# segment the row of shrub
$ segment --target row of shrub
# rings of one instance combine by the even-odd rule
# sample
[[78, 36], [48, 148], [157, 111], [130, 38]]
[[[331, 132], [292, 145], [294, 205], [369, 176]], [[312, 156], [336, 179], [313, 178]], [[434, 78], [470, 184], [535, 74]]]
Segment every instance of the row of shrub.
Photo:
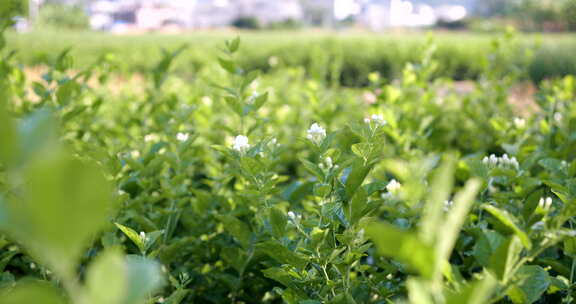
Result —
[[[383, 35], [354, 33], [330, 34], [324, 33], [262, 32], [258, 33], [243, 33], [248, 46], [241, 53], [242, 64], [248, 68], [267, 71], [286, 66], [303, 68], [311, 76], [319, 80], [330, 80], [346, 86], [364, 86], [368, 84], [368, 74], [377, 71], [384, 80], [398, 79], [405, 64], [416, 59], [420, 52], [419, 46], [426, 40], [426, 35], [415, 33], [394, 33]], [[69, 46], [78, 67], [86, 67], [100, 56], [111, 54], [115, 57], [119, 68], [126, 72], [145, 72], [161, 55], [159, 48], [175, 48], [185, 44], [190, 45], [190, 51], [178, 59], [177, 73], [194, 75], [214, 62], [213, 50], [217, 47], [216, 42], [234, 35], [234, 33], [201, 33], [166, 36], [152, 34], [132, 36], [113, 36], [101, 33], [75, 32], [34, 32], [26, 34], [13, 34], [8, 36], [8, 43], [18, 50], [18, 56], [25, 65], [44, 65]], [[458, 80], [477, 79], [481, 72], [483, 55], [495, 46], [491, 43], [492, 35], [461, 33], [456, 34], [438, 33], [435, 38], [439, 47], [435, 56], [442, 67], [435, 75]], [[528, 62], [515, 62], [529, 65], [529, 73], [523, 76], [539, 84], [543, 79], [560, 77], [576, 73], [576, 40], [569, 36], [560, 35], [546, 36], [542, 38], [526, 35], [519, 38], [517, 42], [519, 51], [533, 53]], [[513, 61], [527, 60], [522, 56], [511, 55], [509, 59]]]

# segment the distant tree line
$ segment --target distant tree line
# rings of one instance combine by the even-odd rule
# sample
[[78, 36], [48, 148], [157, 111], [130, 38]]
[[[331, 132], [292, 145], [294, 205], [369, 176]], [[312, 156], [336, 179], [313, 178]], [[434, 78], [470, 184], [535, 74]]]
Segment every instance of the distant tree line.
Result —
[[484, 0], [478, 2], [476, 12], [479, 16], [499, 18], [511, 22], [521, 30], [532, 31], [576, 31], [576, 0]]

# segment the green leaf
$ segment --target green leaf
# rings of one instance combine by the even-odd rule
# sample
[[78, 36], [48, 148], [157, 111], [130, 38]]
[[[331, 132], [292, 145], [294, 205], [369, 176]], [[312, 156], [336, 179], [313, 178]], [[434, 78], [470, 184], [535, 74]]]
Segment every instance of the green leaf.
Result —
[[163, 279], [160, 265], [156, 262], [140, 256], [129, 256], [125, 258], [126, 270], [126, 280], [128, 283], [128, 287], [126, 290], [126, 298], [122, 304], [141, 304], [146, 298], [148, 296], [163, 285]]
[[409, 278], [407, 281], [408, 296], [410, 303], [427, 304], [433, 304], [434, 302], [430, 289], [426, 281], [413, 278]]
[[299, 269], [304, 269], [308, 262], [305, 256], [300, 255], [293, 252], [281, 244], [277, 242], [273, 241], [267, 241], [257, 244], [257, 249], [260, 250], [272, 258], [280, 263], [290, 265], [295, 267]]
[[446, 304], [479, 304], [488, 303], [491, 298], [495, 288], [497, 287], [497, 281], [489, 272], [483, 272], [482, 278], [472, 283], [468, 284], [456, 292], [449, 292], [446, 298]]
[[411, 267], [414, 271], [418, 271], [423, 277], [430, 278], [432, 277], [434, 269], [435, 254], [433, 248], [420, 240], [415, 233], [404, 231], [388, 223], [375, 223], [366, 227], [367, 234], [375, 243], [379, 253], [384, 256], [397, 259], [397, 260], [406, 264]]
[[539, 266], [535, 265], [525, 265], [519, 269], [515, 277], [520, 283], [517, 284], [507, 293], [514, 304], [530, 304], [539, 300], [550, 284], [550, 278], [546, 270]]
[[346, 194], [347, 199], [351, 199], [354, 195], [357, 189], [361, 186], [371, 169], [370, 167], [365, 165], [363, 161], [358, 159], [353, 163], [351, 171], [346, 180], [345, 186]]
[[361, 217], [365, 215], [364, 212], [368, 203], [368, 199], [366, 191], [362, 188], [358, 188], [358, 189], [353, 197], [349, 206], [350, 210], [348, 215], [349, 221], [351, 225], [357, 224]]
[[445, 222], [441, 224], [440, 233], [436, 239], [436, 274], [440, 276], [443, 264], [448, 262], [462, 226], [467, 219], [467, 215], [471, 208], [475, 197], [480, 189], [481, 183], [479, 179], [472, 179], [466, 183], [464, 189], [457, 194], [454, 200], [454, 205], [444, 221]]
[[236, 38], [230, 41], [226, 41], [226, 45], [228, 50], [230, 53], [234, 53], [239, 49], [241, 40], [240, 41], [240, 37], [236, 37]]
[[0, 228], [26, 245], [32, 254], [49, 266], [59, 275], [66, 277], [72, 274], [83, 251], [96, 234], [107, 224], [107, 220], [114, 209], [111, 186], [96, 166], [72, 159], [67, 156], [57, 152], [53, 152], [35, 160], [26, 167], [23, 177], [26, 182], [20, 191], [21, 195], [7, 202], [4, 207], [6, 220], [0, 221]]
[[474, 245], [473, 254], [479, 264], [483, 266], [489, 266], [490, 258], [501, 244], [505, 241], [504, 237], [498, 233], [494, 231], [489, 230], [487, 231], [482, 231], [480, 236], [478, 240]]
[[240, 88], [242, 92], [243, 91], [259, 77], [260, 73], [260, 72], [256, 70], [257, 71], [252, 71], [247, 74], [242, 80], [242, 83]]
[[491, 257], [489, 267], [497, 276], [500, 281], [504, 282], [508, 282], [512, 275], [513, 275], [512, 271], [517, 261], [519, 260], [520, 254], [522, 250], [522, 246], [517, 236], [513, 235], [504, 242], [499, 246]]
[[240, 242], [240, 243], [245, 249], [249, 248], [252, 238], [252, 233], [248, 225], [237, 218], [233, 216], [229, 215], [225, 215], [219, 217], [223, 224], [225, 229]]
[[232, 74], [235, 74], [237, 69], [237, 67], [234, 61], [222, 58], [218, 58], [218, 59], [220, 66], [228, 72]]
[[256, 97], [253, 104], [253, 107], [255, 111], [259, 109], [265, 104], [268, 99], [269, 94], [267, 93], [269, 92], [265, 92], [265, 93]]
[[321, 168], [317, 165], [303, 158], [300, 158], [300, 161], [309, 172], [318, 178], [318, 180], [323, 181], [325, 177], [324, 178], [324, 174]]
[[279, 239], [283, 237], [285, 233], [288, 220], [286, 215], [284, 211], [277, 207], [273, 207], [269, 209], [270, 223], [272, 228], [272, 232], [275, 237]]
[[125, 298], [125, 292], [128, 285], [125, 270], [125, 263], [124, 258], [120, 250], [114, 249], [109, 249], [100, 254], [90, 265], [87, 272], [86, 282], [87, 294], [90, 304], [108, 303], [109, 304], [122, 304]]
[[142, 253], [146, 250], [145, 249], [144, 241], [137, 232], [130, 228], [125, 226], [118, 223], [115, 223], [116, 226], [134, 243]]
[[[3, 163], [7, 165], [11, 163], [17, 152], [17, 138], [16, 127], [13, 120], [8, 113], [6, 107], [5, 103], [5, 99], [0, 94], [0, 159], [0, 163]], [[0, 86], [0, 90], [2, 89]]]
[[434, 177], [431, 187], [431, 199], [425, 204], [420, 226], [421, 238], [427, 242], [433, 242], [437, 238], [443, 239], [444, 235], [438, 233], [442, 227], [443, 217], [443, 209], [444, 203], [449, 197], [452, 191], [454, 180], [453, 175], [456, 161], [454, 157], [450, 155], [443, 163]]
[[167, 298], [166, 298], [164, 303], [167, 304], [180, 304], [186, 297], [190, 292], [190, 290], [186, 289], [177, 289]]
[[60, 293], [51, 285], [47, 283], [30, 281], [31, 282], [26, 282], [18, 283], [15, 288], [13, 288], [6, 290], [0, 290], [0, 303], [5, 304], [38, 304], [40, 298], [42, 304], [62, 304], [66, 303]]
[[532, 248], [532, 244], [527, 234], [517, 225], [518, 221], [513, 215], [504, 210], [499, 209], [494, 206], [490, 205], [484, 205], [483, 209], [487, 211], [491, 214], [497, 219], [504, 225], [513, 231], [519, 238], [522, 243], [526, 249], [530, 250]]

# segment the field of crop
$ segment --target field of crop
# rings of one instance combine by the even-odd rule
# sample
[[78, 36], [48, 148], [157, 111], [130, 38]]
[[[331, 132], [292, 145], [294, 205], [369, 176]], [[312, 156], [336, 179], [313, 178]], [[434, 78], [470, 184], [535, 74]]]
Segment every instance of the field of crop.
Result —
[[528, 46], [531, 37], [508, 34], [489, 36], [440, 35], [434, 39], [310, 34], [297, 41], [270, 34], [243, 33], [241, 39], [219, 34], [198, 34], [192, 38], [164, 36], [109, 37], [102, 34], [8, 34], [0, 56], [0, 304], [286, 303], [290, 304], [389, 303], [435, 304], [528, 303], [574, 303], [576, 276], [576, 78], [572, 75], [550, 79], [524, 90], [536, 64], [554, 71], [546, 62], [566, 62], [550, 76], [573, 73], [575, 38], [555, 36], [543, 38], [543, 49], [555, 55], [548, 57]]
[[[366, 86], [369, 72], [378, 72], [386, 79], [393, 79], [400, 75], [406, 63], [415, 61], [420, 57], [419, 47], [426, 39], [426, 33], [402, 33], [374, 34], [358, 32], [343, 32], [338, 34], [321, 32], [241, 32], [245, 45], [241, 51], [239, 60], [246, 69], [270, 70], [270, 58], [275, 58], [280, 64], [292, 67], [303, 67], [311, 77], [330, 79], [329, 70], [337, 71], [340, 84], [348, 86]], [[183, 75], [190, 75], [214, 62], [206, 54], [212, 53], [224, 39], [234, 38], [237, 34], [229, 32], [211, 32], [169, 35], [155, 34], [114, 36], [103, 33], [83, 32], [40, 31], [24, 34], [9, 33], [7, 42], [19, 51], [17, 55], [25, 65], [36, 65], [48, 62], [66, 48], [70, 48], [77, 66], [86, 68], [99, 57], [109, 53], [113, 53], [120, 64], [119, 68], [126, 72], [145, 72], [160, 59], [159, 47], [174, 49], [186, 44], [190, 48], [177, 59], [174, 72]], [[443, 68], [436, 70], [434, 75], [460, 79], [476, 79], [482, 74], [481, 58], [491, 51], [494, 34], [448, 33], [439, 32], [434, 34], [438, 47], [435, 58]], [[539, 82], [547, 78], [576, 74], [576, 36], [569, 34], [548, 34], [543, 36], [523, 34], [520, 38], [521, 50], [530, 50], [535, 54], [527, 63], [528, 71], [523, 77]]]

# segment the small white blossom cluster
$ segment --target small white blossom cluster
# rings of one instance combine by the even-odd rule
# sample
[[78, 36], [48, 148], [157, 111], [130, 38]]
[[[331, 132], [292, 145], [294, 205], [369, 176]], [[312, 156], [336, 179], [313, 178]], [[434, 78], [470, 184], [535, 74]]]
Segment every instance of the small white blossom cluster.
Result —
[[334, 165], [333, 162], [332, 158], [329, 156], [325, 158], [323, 163], [320, 163], [319, 166], [321, 169], [325, 169], [338, 168], [338, 165]]
[[292, 222], [297, 223], [300, 219], [301, 221], [302, 216], [299, 214], [294, 213], [293, 211], [290, 211], [286, 214], [288, 214], [288, 217]]
[[364, 121], [366, 124], [370, 124], [372, 122], [376, 124], [376, 125], [383, 126], [387, 124], [387, 122], [383, 117], [382, 115], [380, 115], [374, 114], [369, 117], [365, 117]]
[[145, 142], [150, 142], [157, 141], [159, 140], [159, 136], [156, 134], [146, 134], [144, 138]]
[[553, 201], [551, 197], [547, 197], [545, 198], [540, 198], [538, 205], [541, 208], [545, 210], [549, 210], [551, 206]]
[[557, 112], [556, 113], [555, 112], [553, 116], [554, 120], [558, 123], [561, 123], [563, 119], [563, 117], [562, 113]]
[[307, 131], [307, 138], [312, 141], [316, 143], [318, 143], [323, 140], [326, 136], [326, 130], [316, 123], [313, 123], [309, 129]]
[[515, 156], [510, 158], [507, 154], [505, 154], [501, 157], [497, 157], [493, 154], [492, 154], [488, 157], [488, 156], [484, 157], [482, 161], [484, 165], [485, 165], [491, 168], [499, 167], [504, 168], [508, 168], [519, 169], [519, 163]]
[[526, 120], [523, 118], [518, 117], [514, 118], [514, 125], [519, 129], [524, 129], [526, 126]]
[[179, 132], [176, 137], [178, 141], [184, 142], [188, 140], [189, 138], [189, 134], [187, 133]]
[[387, 184], [386, 189], [389, 193], [394, 193], [400, 190], [402, 186], [397, 180], [393, 179]]
[[451, 200], [446, 200], [445, 202], [444, 200], [443, 207], [444, 211], [448, 212], [454, 204], [455, 203]]
[[149, 236], [147, 236], [147, 235], [144, 231], [140, 231], [139, 236], [142, 242], [144, 243], [148, 242], [149, 238]]
[[233, 144], [233, 149], [239, 152], [244, 152], [250, 148], [249, 141], [247, 137], [243, 135], [239, 135], [235, 137]]

